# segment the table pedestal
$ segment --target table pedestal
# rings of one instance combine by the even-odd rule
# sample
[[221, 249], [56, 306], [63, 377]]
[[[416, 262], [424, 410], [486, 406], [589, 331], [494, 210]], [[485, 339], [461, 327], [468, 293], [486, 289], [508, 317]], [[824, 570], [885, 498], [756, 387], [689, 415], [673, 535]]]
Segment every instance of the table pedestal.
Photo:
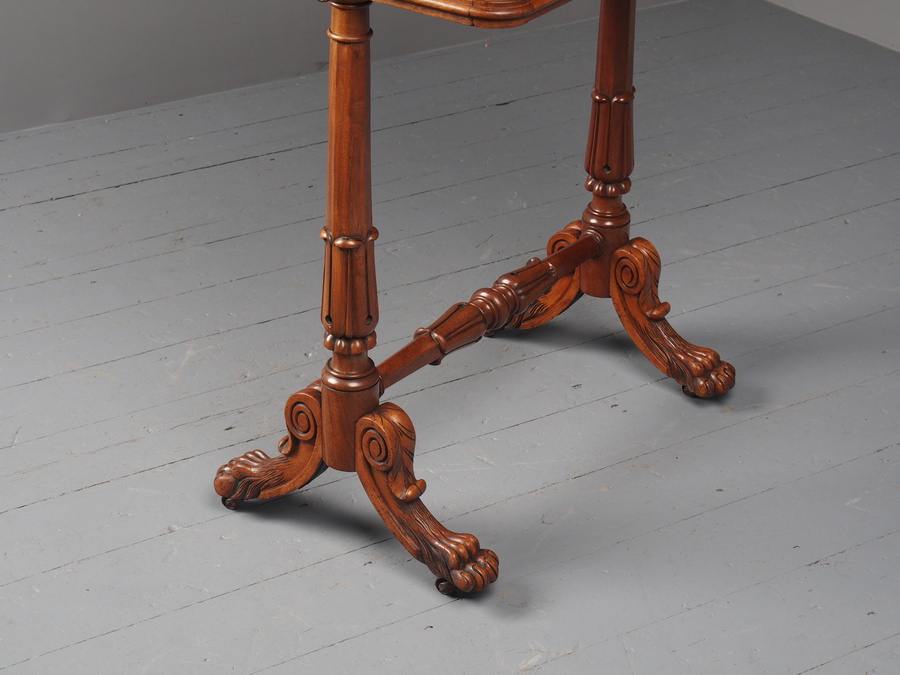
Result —
[[[319, 380], [289, 398], [285, 408], [287, 432], [273, 457], [255, 449], [219, 468], [214, 487], [229, 509], [249, 499], [272, 499], [304, 486], [327, 468], [356, 472], [374, 507], [401, 544], [435, 574], [440, 591], [456, 596], [485, 590], [498, 576], [498, 558], [472, 535], [448, 531], [420, 501], [426, 486], [414, 473], [415, 428], [406, 413], [393, 403], [380, 403], [384, 390], [425, 365], [439, 363], [447, 354], [508, 326], [526, 330], [550, 321], [583, 295], [611, 298], [621, 321], [634, 342], [654, 365], [677, 381], [689, 396], [708, 397], [725, 394], [734, 384], [734, 369], [712, 350], [693, 345], [679, 336], [665, 318], [670, 306], [657, 298], [660, 259], [652, 243], [629, 235], [630, 216], [622, 198], [629, 190], [633, 166], [632, 87], [635, 0], [605, 0], [601, 3], [595, 84], [585, 166], [591, 200], [581, 217], [550, 238], [545, 259], [534, 259], [446, 311], [435, 323], [418, 331], [408, 344], [377, 367], [368, 355], [376, 341], [378, 312], [371, 199], [369, 1], [363, 0], [332, 1], [331, 30], [328, 180], [322, 320], [326, 346], [332, 353]], [[556, 0], [523, 3], [518, 0], [440, 0], [385, 0], [418, 11], [477, 25], [503, 26], [520, 24], [560, 3]]]

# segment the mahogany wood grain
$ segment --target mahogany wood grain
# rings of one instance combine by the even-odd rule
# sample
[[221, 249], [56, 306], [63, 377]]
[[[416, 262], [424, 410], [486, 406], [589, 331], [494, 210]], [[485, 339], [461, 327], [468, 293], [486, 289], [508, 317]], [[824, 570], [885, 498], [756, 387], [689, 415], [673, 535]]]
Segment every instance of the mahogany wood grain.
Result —
[[329, 119], [326, 222], [322, 235], [325, 242], [325, 266], [321, 320], [325, 329], [325, 346], [333, 352], [322, 373], [323, 390], [322, 427], [325, 462], [333, 468], [350, 472], [355, 468], [355, 445], [354, 426], [357, 420], [377, 407], [380, 387], [378, 373], [367, 352], [375, 345], [378, 310], [374, 260], [374, 242], [378, 234], [372, 224], [370, 85], [370, 47], [369, 0], [332, 3], [329, 91]]
[[[259, 450], [248, 452], [220, 468], [214, 485], [226, 506], [234, 509], [247, 499], [269, 499], [303, 486], [327, 468], [356, 472], [374, 507], [401, 544], [436, 575], [439, 591], [462, 595], [484, 590], [499, 577], [498, 556], [481, 546], [473, 535], [449, 531], [435, 518], [420, 500], [427, 486], [414, 473], [415, 430], [407, 414], [395, 404], [380, 402], [385, 389], [416, 371], [504, 327], [535, 328], [559, 315], [581, 296], [610, 297], [629, 335], [653, 364], [680, 383], [687, 394], [699, 397], [722, 395], [734, 385], [734, 369], [713, 351], [686, 342], [665, 319], [670, 306], [658, 299], [659, 255], [646, 239], [629, 239], [630, 214], [624, 203], [634, 165], [632, 108], [635, 0], [602, 0], [600, 12], [595, 82], [591, 94], [591, 115], [585, 163], [590, 200], [581, 217], [550, 237], [546, 259], [534, 259], [446, 311], [437, 321], [418, 331], [410, 342], [376, 368], [368, 353], [375, 346], [378, 317], [374, 243], [379, 233], [372, 224], [369, 0], [332, 0], [327, 211], [322, 237], [326, 245], [321, 319], [325, 330], [325, 346], [332, 352], [319, 380], [290, 398], [284, 412], [288, 432], [273, 458]], [[382, 0], [392, 4], [446, 19], [483, 26], [502, 27], [519, 25], [563, 3], [555, 0]]]
[[569, 2], [569, 0], [375, 0], [380, 4], [390, 5], [443, 19], [484, 28], [504, 28], [522, 25], [537, 17]]

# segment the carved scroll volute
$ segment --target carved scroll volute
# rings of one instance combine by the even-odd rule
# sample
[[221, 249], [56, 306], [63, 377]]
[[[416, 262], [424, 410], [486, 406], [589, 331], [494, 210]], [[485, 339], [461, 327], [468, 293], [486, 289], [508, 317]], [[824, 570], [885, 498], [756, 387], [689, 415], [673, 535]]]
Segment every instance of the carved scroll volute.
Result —
[[410, 554], [423, 563], [438, 577], [437, 586], [445, 594], [456, 595], [483, 591], [498, 578], [499, 564], [496, 554], [481, 547], [477, 538], [470, 534], [450, 531], [435, 518], [420, 499], [426, 488], [425, 481], [415, 478], [413, 467], [416, 434], [411, 420], [403, 410], [394, 404], [386, 403], [359, 420], [357, 427], [358, 477], [377, 511], [394, 535]]
[[717, 351], [695, 345], [682, 338], [665, 319], [671, 308], [669, 303], [660, 301], [658, 290], [661, 262], [658, 252], [650, 242], [641, 238], [635, 238], [627, 245], [616, 250], [613, 258], [612, 281], [612, 300], [623, 325], [636, 345], [657, 368], [677, 381], [688, 396], [703, 398], [723, 395], [733, 387], [735, 380], [735, 369], [730, 363], [721, 360]]
[[321, 383], [315, 382], [306, 389], [296, 393], [288, 399], [285, 409], [285, 420], [288, 434], [278, 444], [279, 455], [271, 457], [261, 450], [254, 450], [232, 460], [218, 470], [214, 484], [216, 490], [228, 508], [236, 508], [244, 501], [250, 499], [269, 499], [286, 494], [305, 485], [325, 470], [320, 432], [321, 410]]

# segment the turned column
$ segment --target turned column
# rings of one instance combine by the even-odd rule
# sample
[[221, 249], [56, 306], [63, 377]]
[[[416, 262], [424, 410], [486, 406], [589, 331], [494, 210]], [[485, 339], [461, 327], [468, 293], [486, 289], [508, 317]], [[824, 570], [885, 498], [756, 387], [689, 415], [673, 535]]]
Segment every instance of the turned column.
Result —
[[592, 108], [585, 163], [588, 176], [585, 186], [592, 194], [592, 199], [582, 216], [582, 229], [597, 231], [604, 239], [603, 254], [585, 263], [581, 270], [581, 291], [594, 297], [610, 297], [611, 256], [616, 249], [628, 242], [630, 215], [621, 197], [631, 189], [630, 175], [634, 167], [633, 112], [633, 61], [635, 18], [635, 0], [601, 0], [595, 79], [592, 95]]
[[367, 352], [375, 345], [375, 329], [378, 319], [374, 256], [374, 241], [378, 234], [372, 224], [370, 113], [370, 49], [369, 0], [331, 1], [329, 113], [326, 223], [321, 235], [325, 242], [325, 265], [321, 319], [325, 330], [324, 345], [333, 352], [322, 373], [322, 427], [325, 463], [332, 468], [347, 471], [355, 470], [355, 429], [357, 420], [377, 408], [380, 392], [379, 375]]

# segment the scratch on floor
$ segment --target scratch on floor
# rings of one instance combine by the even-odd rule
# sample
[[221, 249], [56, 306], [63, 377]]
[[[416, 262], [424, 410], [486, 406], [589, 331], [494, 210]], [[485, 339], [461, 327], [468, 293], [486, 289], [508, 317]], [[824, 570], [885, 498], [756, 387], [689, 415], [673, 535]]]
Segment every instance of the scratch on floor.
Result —
[[180, 378], [181, 372], [192, 358], [201, 353], [215, 347], [215, 345], [211, 345], [203, 348], [197, 349], [195, 347], [195, 342], [188, 345], [185, 355], [179, 361], [169, 367], [174, 367], [174, 371], [170, 376], [170, 380], [174, 382]]

